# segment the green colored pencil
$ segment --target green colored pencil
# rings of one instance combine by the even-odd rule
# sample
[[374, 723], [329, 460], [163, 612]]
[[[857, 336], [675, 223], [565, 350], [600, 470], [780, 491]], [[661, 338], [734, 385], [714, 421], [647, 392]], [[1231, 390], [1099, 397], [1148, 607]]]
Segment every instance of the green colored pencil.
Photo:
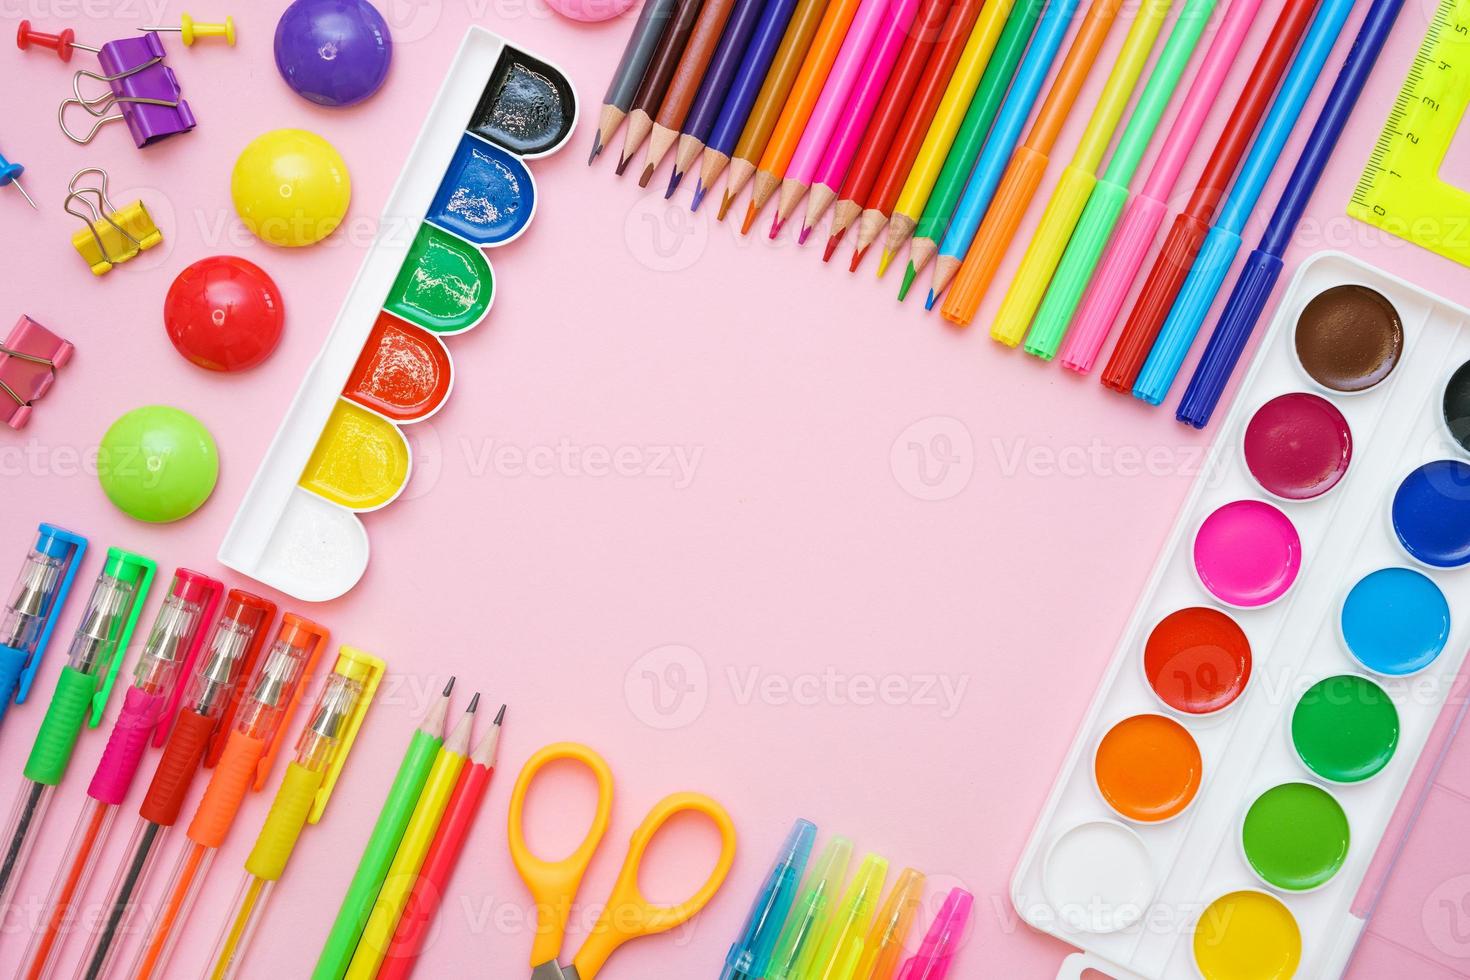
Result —
[[1216, 5], [1216, 0], [1191, 0], [1179, 16], [1136, 105], [1101, 180], [1094, 187], [1045, 294], [1025, 343], [1026, 352], [1050, 361], [1055, 356], [1077, 306], [1128, 199], [1128, 188]]
[[938, 252], [938, 243], [950, 220], [1028, 43], [1048, 0], [1025, 0], [1012, 9], [915, 229], [910, 246], [910, 259], [899, 293], [900, 302], [905, 298], [916, 276]]
[[440, 699], [428, 712], [414, 733], [312, 974], [312, 980], [342, 980], [354, 955], [361, 934], [372, 912], [392, 861], [444, 740], [445, 726], [450, 694], [455, 681], [451, 678]]

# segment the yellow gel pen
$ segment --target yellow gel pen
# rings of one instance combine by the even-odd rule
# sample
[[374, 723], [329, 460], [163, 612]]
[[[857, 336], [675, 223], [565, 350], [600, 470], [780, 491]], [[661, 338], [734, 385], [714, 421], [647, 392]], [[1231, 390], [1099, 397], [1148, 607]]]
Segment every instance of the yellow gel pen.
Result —
[[925, 875], [912, 868], [906, 868], [900, 875], [873, 923], [864, 944], [853, 980], [894, 980], [901, 962], [905, 941], [917, 914], [926, 882]]
[[888, 864], [886, 859], [870, 853], [864, 859], [858, 871], [824, 930], [811, 967], [804, 971], [805, 980], [853, 980], [864, 949], [864, 942], [887, 876]]

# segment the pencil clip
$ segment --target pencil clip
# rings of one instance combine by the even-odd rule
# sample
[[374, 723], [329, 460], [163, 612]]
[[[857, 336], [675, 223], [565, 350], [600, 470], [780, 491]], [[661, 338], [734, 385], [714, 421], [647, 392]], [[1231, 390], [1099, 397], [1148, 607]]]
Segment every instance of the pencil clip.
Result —
[[176, 593], [183, 601], [197, 604], [198, 611], [189, 643], [176, 674], [174, 686], [154, 728], [152, 743], [155, 748], [163, 746], [180, 709], [185, 692], [193, 678], [194, 670], [209, 635], [224, 592], [223, 584], [219, 580], [181, 566], [175, 573]]
[[48, 391], [55, 378], [57, 370], [68, 362], [74, 351], [73, 345], [45, 328], [28, 316], [23, 314], [0, 347], [0, 398], [0, 415], [11, 429], [21, 429], [28, 420], [34, 403]]
[[[44, 613], [44, 622], [29, 659], [21, 671], [14, 697], [14, 704], [23, 704], [26, 700], [43, 657], [47, 649], [87, 549], [88, 541], [85, 537], [48, 523], [41, 523], [38, 528], [38, 536], [34, 549], [35, 553], [61, 562], [64, 568], [56, 591]], [[0, 720], [4, 717], [8, 704], [0, 704]]]
[[[95, 275], [103, 275], [115, 265], [130, 260], [142, 250], [154, 247], [162, 241], [162, 234], [140, 200], [119, 209], [112, 204], [107, 192], [108, 174], [99, 167], [80, 169], [70, 181], [64, 204], [65, 211], [83, 221], [87, 228], [71, 237], [73, 246], [88, 264]], [[78, 186], [79, 180], [86, 174], [96, 174], [100, 179], [96, 186]], [[86, 208], [86, 214], [76, 208]]]

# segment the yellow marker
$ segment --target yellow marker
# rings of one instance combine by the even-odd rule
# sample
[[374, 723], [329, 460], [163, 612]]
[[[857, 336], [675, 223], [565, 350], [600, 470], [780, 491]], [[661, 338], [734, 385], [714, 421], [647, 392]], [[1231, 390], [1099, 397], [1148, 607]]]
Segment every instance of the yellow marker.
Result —
[[374, 980], [383, 961], [428, 849], [436, 833], [455, 785], [469, 753], [472, 721], [479, 697], [476, 693], [458, 724], [439, 750], [369, 918], [345, 975], [345, 980]]
[[889, 222], [885, 248], [877, 273], [881, 278], [893, 257], [910, 238], [926, 205], [1014, 4], [1014, 0], [991, 0], [983, 7], [942, 98], [896, 203]]
[[905, 942], [920, 905], [926, 880], [923, 874], [912, 868], [906, 868], [900, 875], [868, 933], [854, 976], [858, 980], [891, 980], [897, 973], [903, 956]]
[[1260, 891], [1244, 890], [1224, 895], [1213, 902], [1200, 917], [1193, 940], [1195, 962], [1204, 980], [1257, 980], [1292, 977], [1300, 963], [1302, 943], [1299, 927], [1293, 915], [1279, 899]]
[[992, 338], [1014, 348], [1023, 339], [1097, 180], [1097, 171], [1171, 7], [1171, 0], [1146, 0], [1136, 16], [1070, 164], [1062, 174], [991, 328]]
[[864, 949], [864, 942], [887, 875], [888, 861], [874, 854], [867, 854], [840, 904], [829, 918], [818, 943], [808, 944], [807, 951], [815, 954], [804, 958], [803, 980], [854, 980], [856, 970]]

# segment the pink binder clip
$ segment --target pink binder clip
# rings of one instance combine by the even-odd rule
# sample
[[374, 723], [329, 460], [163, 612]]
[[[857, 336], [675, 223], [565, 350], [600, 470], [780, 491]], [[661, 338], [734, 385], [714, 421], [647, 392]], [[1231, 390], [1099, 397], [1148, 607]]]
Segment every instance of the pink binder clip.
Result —
[[0, 416], [11, 429], [23, 428], [30, 416], [32, 404], [48, 391], [58, 370], [69, 360], [74, 351], [74, 346], [45, 328], [28, 316], [22, 315], [0, 349]]

